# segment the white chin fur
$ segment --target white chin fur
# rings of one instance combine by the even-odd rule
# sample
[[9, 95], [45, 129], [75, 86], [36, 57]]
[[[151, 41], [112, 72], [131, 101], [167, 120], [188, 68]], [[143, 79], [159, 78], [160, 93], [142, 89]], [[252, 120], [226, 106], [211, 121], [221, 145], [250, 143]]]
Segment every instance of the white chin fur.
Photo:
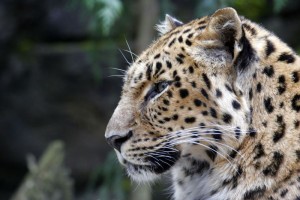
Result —
[[139, 170], [138, 172], [133, 169], [133, 166], [128, 166], [127, 168], [127, 172], [131, 179], [139, 183], [152, 182], [156, 180], [161, 176], [156, 174], [155, 174], [152, 172], [147, 171], [143, 170]]

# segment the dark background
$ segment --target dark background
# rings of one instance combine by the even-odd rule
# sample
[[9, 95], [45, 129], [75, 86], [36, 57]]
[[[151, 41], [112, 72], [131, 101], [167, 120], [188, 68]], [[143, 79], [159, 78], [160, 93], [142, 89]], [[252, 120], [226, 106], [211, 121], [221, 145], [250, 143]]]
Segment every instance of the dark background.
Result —
[[[194, 18], [210, 14], [217, 9], [227, 6], [232, 6], [237, 9], [239, 13], [259, 23], [276, 33], [281, 38], [299, 52], [300, 48], [300, 1], [284, 0], [256, 0], [252, 1], [240, 0], [132, 0], [10, 0], [0, 0], [0, 162], [0, 199], [8, 199], [16, 190], [21, 183], [27, 171], [26, 156], [31, 153], [38, 159], [51, 141], [60, 140], [64, 142], [66, 149], [66, 156], [65, 165], [70, 171], [71, 177], [74, 181], [74, 199], [135, 199], [134, 194], [144, 189], [136, 189], [120, 168], [116, 167], [109, 178], [105, 177], [107, 167], [118, 165], [115, 157], [111, 158], [108, 153], [112, 151], [104, 139], [105, 127], [119, 99], [123, 79], [112, 75], [122, 75], [121, 71], [112, 68], [126, 69], [128, 65], [118, 49], [128, 50], [126, 39], [130, 45], [133, 52], [138, 54], [150, 44], [157, 36], [153, 27], [159, 20], [163, 20], [165, 12], [171, 14], [186, 22]], [[153, 186], [159, 193], [145, 192], [148, 199], [161, 197], [168, 198], [168, 192], [160, 189], [164, 183]], [[115, 17], [105, 16], [104, 7], [118, 1], [121, 7], [121, 12], [111, 11]], [[131, 62], [131, 56], [128, 52], [123, 51], [126, 58]], [[121, 183], [116, 185], [110, 180], [116, 180]], [[116, 195], [113, 187], [119, 187]], [[107, 24], [113, 24], [110, 28]]]

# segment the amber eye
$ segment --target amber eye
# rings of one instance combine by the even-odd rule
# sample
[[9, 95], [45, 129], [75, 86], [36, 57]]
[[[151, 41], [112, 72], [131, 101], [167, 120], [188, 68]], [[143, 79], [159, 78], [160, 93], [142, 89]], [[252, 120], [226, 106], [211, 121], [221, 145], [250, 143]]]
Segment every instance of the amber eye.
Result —
[[147, 101], [153, 98], [157, 95], [164, 91], [170, 83], [169, 81], [162, 81], [160, 82], [159, 82], [153, 85], [151, 89], [148, 92], [145, 98], [146, 102]]

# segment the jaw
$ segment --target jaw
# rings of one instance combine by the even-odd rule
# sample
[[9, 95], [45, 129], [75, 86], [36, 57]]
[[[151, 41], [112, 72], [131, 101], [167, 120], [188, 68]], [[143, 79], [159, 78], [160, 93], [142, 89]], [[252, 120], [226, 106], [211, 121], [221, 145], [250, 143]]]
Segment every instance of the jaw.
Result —
[[160, 148], [158, 151], [152, 152], [147, 153], [147, 156], [143, 159], [147, 161], [145, 164], [135, 164], [123, 158], [123, 156], [119, 153], [117, 153], [119, 161], [126, 169], [129, 176], [134, 180], [138, 182], [150, 182], [160, 177], [164, 173], [170, 170], [176, 163], [179, 160], [181, 153], [180, 151], [171, 151], [165, 148]]

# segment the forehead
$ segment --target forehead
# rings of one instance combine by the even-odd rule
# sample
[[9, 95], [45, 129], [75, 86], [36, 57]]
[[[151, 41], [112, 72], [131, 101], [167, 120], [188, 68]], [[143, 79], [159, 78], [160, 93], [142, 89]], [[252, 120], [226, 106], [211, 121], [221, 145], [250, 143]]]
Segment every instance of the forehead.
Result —
[[[186, 48], [189, 48], [196, 44], [193, 43], [195, 37], [200, 34], [205, 28], [207, 24], [208, 17], [202, 17], [204, 18], [197, 19], [176, 28], [163, 35], [155, 41], [152, 44], [149, 48], [145, 50], [129, 68], [127, 73], [127, 77], [125, 83], [134, 79], [133, 82], [143, 78], [142, 76], [145, 75], [147, 76], [147, 71], [149, 74], [149, 68], [152, 68], [152, 73], [155, 73], [161, 65], [167, 69], [171, 69], [168, 65], [167, 61], [172, 61], [172, 59], [175, 61], [180, 62], [180, 57], [185, 56], [186, 52]], [[162, 62], [160, 66], [160, 64], [157, 65], [157, 62]]]

